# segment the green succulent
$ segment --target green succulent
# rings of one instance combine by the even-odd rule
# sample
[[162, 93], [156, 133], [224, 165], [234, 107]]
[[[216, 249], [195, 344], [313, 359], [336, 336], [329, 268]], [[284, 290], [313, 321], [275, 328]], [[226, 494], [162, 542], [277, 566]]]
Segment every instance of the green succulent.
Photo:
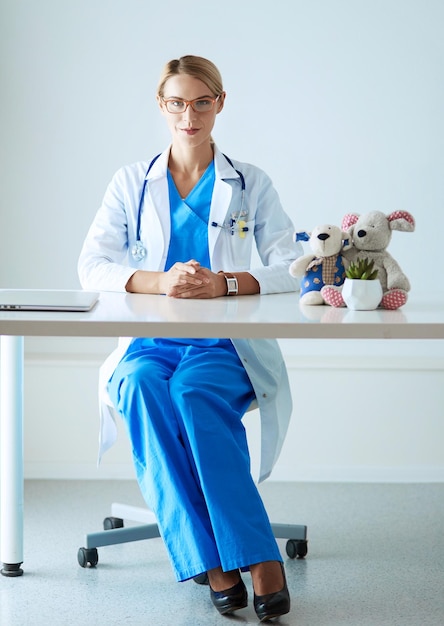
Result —
[[377, 278], [378, 273], [378, 269], [374, 269], [374, 260], [370, 260], [367, 258], [361, 259], [357, 257], [356, 261], [351, 263], [346, 271], [346, 277], [350, 279], [373, 280]]

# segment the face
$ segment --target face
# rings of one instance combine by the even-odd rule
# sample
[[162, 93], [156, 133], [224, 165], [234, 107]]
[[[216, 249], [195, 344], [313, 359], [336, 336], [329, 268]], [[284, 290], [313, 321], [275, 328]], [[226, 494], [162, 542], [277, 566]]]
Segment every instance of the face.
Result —
[[178, 141], [194, 148], [210, 140], [212, 130], [214, 126], [216, 116], [223, 108], [225, 93], [220, 96], [210, 111], [202, 112], [195, 112], [190, 104], [183, 113], [171, 113], [167, 110], [164, 100], [174, 99], [190, 101], [197, 99], [215, 98], [215, 94], [211, 92], [205, 83], [195, 78], [185, 74], [179, 74], [168, 79], [165, 84], [163, 99], [158, 96], [158, 103], [166, 120], [174, 142]]

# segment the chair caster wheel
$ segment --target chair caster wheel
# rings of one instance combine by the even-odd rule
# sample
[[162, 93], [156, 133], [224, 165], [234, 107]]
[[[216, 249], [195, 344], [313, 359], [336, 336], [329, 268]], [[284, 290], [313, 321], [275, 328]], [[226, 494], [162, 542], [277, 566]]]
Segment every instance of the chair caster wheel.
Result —
[[117, 528], [123, 528], [124, 526], [124, 521], [122, 518], [110, 516], [111, 517], [106, 517], [103, 521], [103, 526], [104, 530], [109, 530]]
[[79, 565], [84, 568], [88, 567], [88, 563], [91, 567], [95, 567], [97, 565], [99, 558], [97, 549], [95, 548], [87, 549], [82, 547], [79, 548], [77, 556]]
[[299, 540], [289, 539], [286, 544], [286, 552], [288, 556], [292, 559], [296, 558], [304, 558], [307, 554], [308, 551], [307, 540]]

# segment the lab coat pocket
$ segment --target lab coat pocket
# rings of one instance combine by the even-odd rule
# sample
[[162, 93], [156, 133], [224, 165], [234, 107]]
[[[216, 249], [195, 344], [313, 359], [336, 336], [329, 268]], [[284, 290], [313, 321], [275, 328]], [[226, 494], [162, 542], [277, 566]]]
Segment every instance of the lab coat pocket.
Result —
[[226, 235], [228, 242], [231, 261], [231, 265], [234, 271], [248, 270], [250, 268], [252, 247], [254, 232], [254, 219], [246, 222], [241, 220], [234, 227], [233, 231], [227, 230]]

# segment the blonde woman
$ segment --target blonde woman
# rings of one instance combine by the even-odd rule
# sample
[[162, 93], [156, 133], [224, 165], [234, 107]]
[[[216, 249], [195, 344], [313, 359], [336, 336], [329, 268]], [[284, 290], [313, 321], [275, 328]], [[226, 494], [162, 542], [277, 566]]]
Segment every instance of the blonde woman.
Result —
[[[261, 481], [269, 475], [282, 445], [291, 411], [291, 399], [285, 366], [277, 344], [274, 340], [136, 338], [122, 343], [104, 364], [101, 377], [112, 404], [111, 412], [105, 404], [102, 411], [102, 448], [112, 444], [115, 413], [123, 417], [131, 443], [138, 482], [147, 504], [154, 512], [178, 582], [208, 572], [211, 600], [221, 614], [229, 614], [248, 605], [247, 591], [240, 573], [250, 570], [254, 589], [254, 606], [260, 621], [289, 613], [290, 600], [280, 553], [261, 499], [250, 472], [250, 459], [242, 417], [254, 399], [259, 405], [263, 435]], [[171, 145], [159, 155], [154, 152], [147, 161], [124, 167], [114, 175], [87, 236], [79, 260], [79, 275], [83, 288], [157, 294], [175, 298], [209, 298], [292, 291], [299, 287], [287, 269], [299, 252], [293, 241], [293, 227], [268, 176], [255, 166], [226, 157], [213, 142], [212, 133], [216, 118], [224, 108], [226, 96], [218, 68], [208, 59], [189, 55], [167, 63], [156, 92], [159, 108], [171, 134]], [[250, 268], [253, 243], [263, 263]]]

